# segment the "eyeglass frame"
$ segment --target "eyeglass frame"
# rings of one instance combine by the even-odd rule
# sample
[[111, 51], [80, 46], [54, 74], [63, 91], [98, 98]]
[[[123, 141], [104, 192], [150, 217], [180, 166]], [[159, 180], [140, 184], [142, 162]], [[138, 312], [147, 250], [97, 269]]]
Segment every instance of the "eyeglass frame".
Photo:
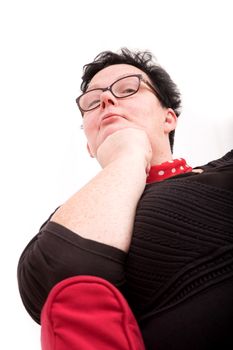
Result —
[[[101, 102], [96, 106], [93, 108], [86, 110], [82, 109], [79, 103], [79, 100], [86, 94], [92, 91], [101, 90], [102, 92], [109, 91], [110, 91], [115, 98], [120, 99], [126, 98], [135, 94], [139, 91], [140, 87], [141, 81], [145, 83], [146, 85], [150, 87], [155, 94], [158, 99], [162, 102], [164, 100], [159, 92], [150, 82], [143, 78], [142, 74], [131, 74], [126, 76], [125, 76], [118, 79], [112, 83], [112, 84], [105, 88], [97, 88], [86, 91], [77, 98], [76, 97], [76, 102], [83, 116], [84, 113], [87, 112], [91, 111], [100, 107]], [[138, 77], [139, 79], [138, 89], [132, 93], [126, 96], [119, 97], [114, 94], [112, 90], [112, 86], [119, 81], [130, 77]]]

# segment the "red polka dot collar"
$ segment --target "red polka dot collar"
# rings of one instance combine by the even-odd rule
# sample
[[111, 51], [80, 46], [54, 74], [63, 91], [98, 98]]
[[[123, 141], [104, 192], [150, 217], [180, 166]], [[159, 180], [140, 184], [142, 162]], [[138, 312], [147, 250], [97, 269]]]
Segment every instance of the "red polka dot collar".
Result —
[[148, 175], [146, 183], [149, 183], [161, 181], [171, 177], [177, 175], [185, 173], [190, 172], [192, 171], [192, 167], [188, 166], [184, 158], [178, 158], [180, 159], [176, 159], [169, 161], [165, 162], [161, 164], [152, 166]]

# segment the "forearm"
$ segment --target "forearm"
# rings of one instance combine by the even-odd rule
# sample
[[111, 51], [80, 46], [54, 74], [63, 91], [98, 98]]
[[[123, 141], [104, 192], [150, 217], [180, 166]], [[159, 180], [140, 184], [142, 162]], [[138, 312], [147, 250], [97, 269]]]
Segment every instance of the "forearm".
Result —
[[146, 179], [145, 167], [142, 161], [134, 158], [132, 159], [122, 159], [112, 162], [79, 191], [75, 194], [56, 211], [51, 220], [64, 226], [83, 237], [107, 244], [118, 248], [124, 251], [128, 251], [129, 246], [131, 239], [132, 231], [137, 203], [145, 187]]

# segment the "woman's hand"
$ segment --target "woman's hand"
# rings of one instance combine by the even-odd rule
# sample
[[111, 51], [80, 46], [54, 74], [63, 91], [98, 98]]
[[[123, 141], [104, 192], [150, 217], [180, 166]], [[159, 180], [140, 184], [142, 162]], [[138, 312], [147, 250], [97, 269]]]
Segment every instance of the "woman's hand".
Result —
[[97, 159], [102, 168], [104, 168], [111, 163], [118, 160], [123, 159], [130, 159], [135, 158], [135, 161], [139, 161], [143, 162], [145, 169], [146, 173], [149, 173], [150, 168], [150, 164], [152, 156], [152, 150], [150, 142], [148, 137], [145, 131], [141, 129], [131, 127], [133, 128], [125, 128], [115, 132], [107, 137], [104, 141], [99, 147], [97, 151]]

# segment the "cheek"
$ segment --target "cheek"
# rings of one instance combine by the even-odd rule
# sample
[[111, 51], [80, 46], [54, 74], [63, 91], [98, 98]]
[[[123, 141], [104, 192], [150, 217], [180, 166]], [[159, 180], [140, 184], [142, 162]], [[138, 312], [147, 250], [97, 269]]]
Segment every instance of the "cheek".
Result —
[[92, 135], [97, 132], [98, 127], [97, 122], [97, 118], [96, 118], [90, 114], [91, 115], [86, 116], [86, 117], [83, 121], [83, 128], [85, 132], [86, 136]]
[[96, 123], [95, 123], [90, 120], [83, 122], [83, 129], [88, 143], [92, 150], [94, 146], [95, 148], [95, 144], [97, 135], [97, 127]]
[[135, 95], [135, 99], [132, 104], [128, 106], [132, 116], [133, 114], [137, 119], [138, 121], [145, 122], [151, 121], [152, 118], [158, 113], [159, 107], [156, 98], [149, 92], [148, 94], [144, 95]]

